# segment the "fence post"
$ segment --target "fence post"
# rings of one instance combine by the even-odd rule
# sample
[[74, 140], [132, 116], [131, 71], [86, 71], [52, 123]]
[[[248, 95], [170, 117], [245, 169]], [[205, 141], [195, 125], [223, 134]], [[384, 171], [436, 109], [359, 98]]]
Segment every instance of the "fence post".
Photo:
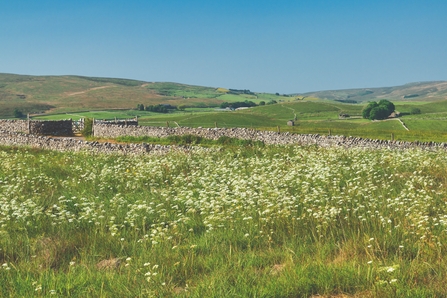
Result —
[[331, 136], [331, 129], [329, 129], [328, 134], [328, 136]]
[[166, 122], [166, 127], [169, 127], [169, 121]]
[[277, 130], [279, 134], [280, 132], [280, 126], [277, 126]]
[[217, 126], [217, 122], [215, 122], [215, 128], [219, 127]]
[[28, 112], [27, 117], [27, 122], [28, 130], [28, 134], [31, 134], [30, 118], [30, 114]]
[[391, 141], [394, 141], [394, 133], [391, 133]]

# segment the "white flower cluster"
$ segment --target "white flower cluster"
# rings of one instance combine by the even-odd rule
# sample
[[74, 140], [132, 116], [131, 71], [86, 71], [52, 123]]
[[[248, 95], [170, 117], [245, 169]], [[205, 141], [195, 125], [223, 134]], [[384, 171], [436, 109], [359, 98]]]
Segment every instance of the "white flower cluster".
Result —
[[52, 159], [60, 158], [60, 153], [45, 153], [36, 156], [25, 151], [0, 151], [0, 231], [7, 233], [18, 226], [29, 228], [40, 222], [50, 223], [54, 227], [93, 228], [112, 236], [123, 242], [131, 235], [139, 237], [138, 243], [155, 246], [166, 241], [188, 237], [189, 233], [232, 231], [248, 241], [259, 239], [270, 241], [282, 237], [291, 237], [308, 234], [318, 238], [328, 235], [341, 235], [349, 229], [366, 232], [379, 230], [392, 235], [397, 232], [412, 243], [429, 241], [440, 246], [445, 235], [447, 221], [446, 188], [441, 185], [443, 179], [430, 173], [447, 168], [446, 155], [418, 150], [404, 151], [306, 147], [268, 147], [250, 155], [243, 151], [212, 150], [145, 156], [90, 155], [85, 153], [64, 153], [65, 164], [56, 166], [54, 171], [44, 171]]

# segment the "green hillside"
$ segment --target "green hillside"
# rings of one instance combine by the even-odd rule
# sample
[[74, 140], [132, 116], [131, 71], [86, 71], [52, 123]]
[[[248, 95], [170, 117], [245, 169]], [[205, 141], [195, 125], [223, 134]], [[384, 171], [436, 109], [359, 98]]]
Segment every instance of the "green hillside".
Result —
[[185, 105], [189, 107], [215, 107], [226, 101], [230, 102], [250, 100], [258, 103], [263, 100], [290, 100], [294, 98], [271, 94], [257, 93], [244, 94], [232, 92], [228, 89], [222, 89], [165, 82], [146, 82], [134, 80], [114, 78], [104, 78], [73, 76], [33, 76], [9, 74], [0, 74], [0, 118], [12, 117], [14, 109], [18, 109], [25, 113], [46, 113], [69, 112], [87, 110], [116, 109], [130, 109], [135, 108], [137, 104], [152, 105], [158, 104]]
[[438, 81], [436, 82], [423, 82], [406, 84], [401, 86], [374, 88], [360, 88], [356, 89], [334, 90], [312, 92], [300, 94], [302, 96], [308, 96], [331, 100], [338, 100], [348, 102], [358, 102], [373, 101], [383, 99], [387, 99], [395, 101], [426, 101], [447, 100], [447, 81]]

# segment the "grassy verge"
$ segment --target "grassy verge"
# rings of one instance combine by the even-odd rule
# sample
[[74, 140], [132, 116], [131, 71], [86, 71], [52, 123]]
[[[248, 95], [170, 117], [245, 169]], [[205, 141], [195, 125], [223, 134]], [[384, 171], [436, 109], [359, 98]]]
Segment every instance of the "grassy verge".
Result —
[[264, 142], [258, 141], [244, 140], [235, 138], [225, 137], [221, 137], [216, 140], [207, 139], [199, 136], [191, 135], [185, 135], [179, 136], [173, 135], [165, 138], [147, 137], [133, 137], [129, 136], [119, 137], [115, 139], [119, 142], [130, 143], [147, 143], [165, 145], [199, 145], [207, 147], [224, 145], [227, 146], [256, 146], [260, 147], [264, 146]]

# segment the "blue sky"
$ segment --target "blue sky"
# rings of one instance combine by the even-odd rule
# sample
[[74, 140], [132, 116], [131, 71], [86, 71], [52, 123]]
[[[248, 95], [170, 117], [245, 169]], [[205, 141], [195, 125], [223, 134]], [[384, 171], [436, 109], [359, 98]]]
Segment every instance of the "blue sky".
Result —
[[36, 75], [77, 75], [126, 78], [148, 81], [167, 81], [206, 86], [245, 89], [260, 92], [294, 93], [335, 89], [391, 86], [420, 81], [447, 80], [447, 0], [390, 0], [386, 1], [320, 0], [225, 1], [217, 0], [161, 0], [155, 1], [89, 0], [15, 0], [0, 2], [0, 72]]

